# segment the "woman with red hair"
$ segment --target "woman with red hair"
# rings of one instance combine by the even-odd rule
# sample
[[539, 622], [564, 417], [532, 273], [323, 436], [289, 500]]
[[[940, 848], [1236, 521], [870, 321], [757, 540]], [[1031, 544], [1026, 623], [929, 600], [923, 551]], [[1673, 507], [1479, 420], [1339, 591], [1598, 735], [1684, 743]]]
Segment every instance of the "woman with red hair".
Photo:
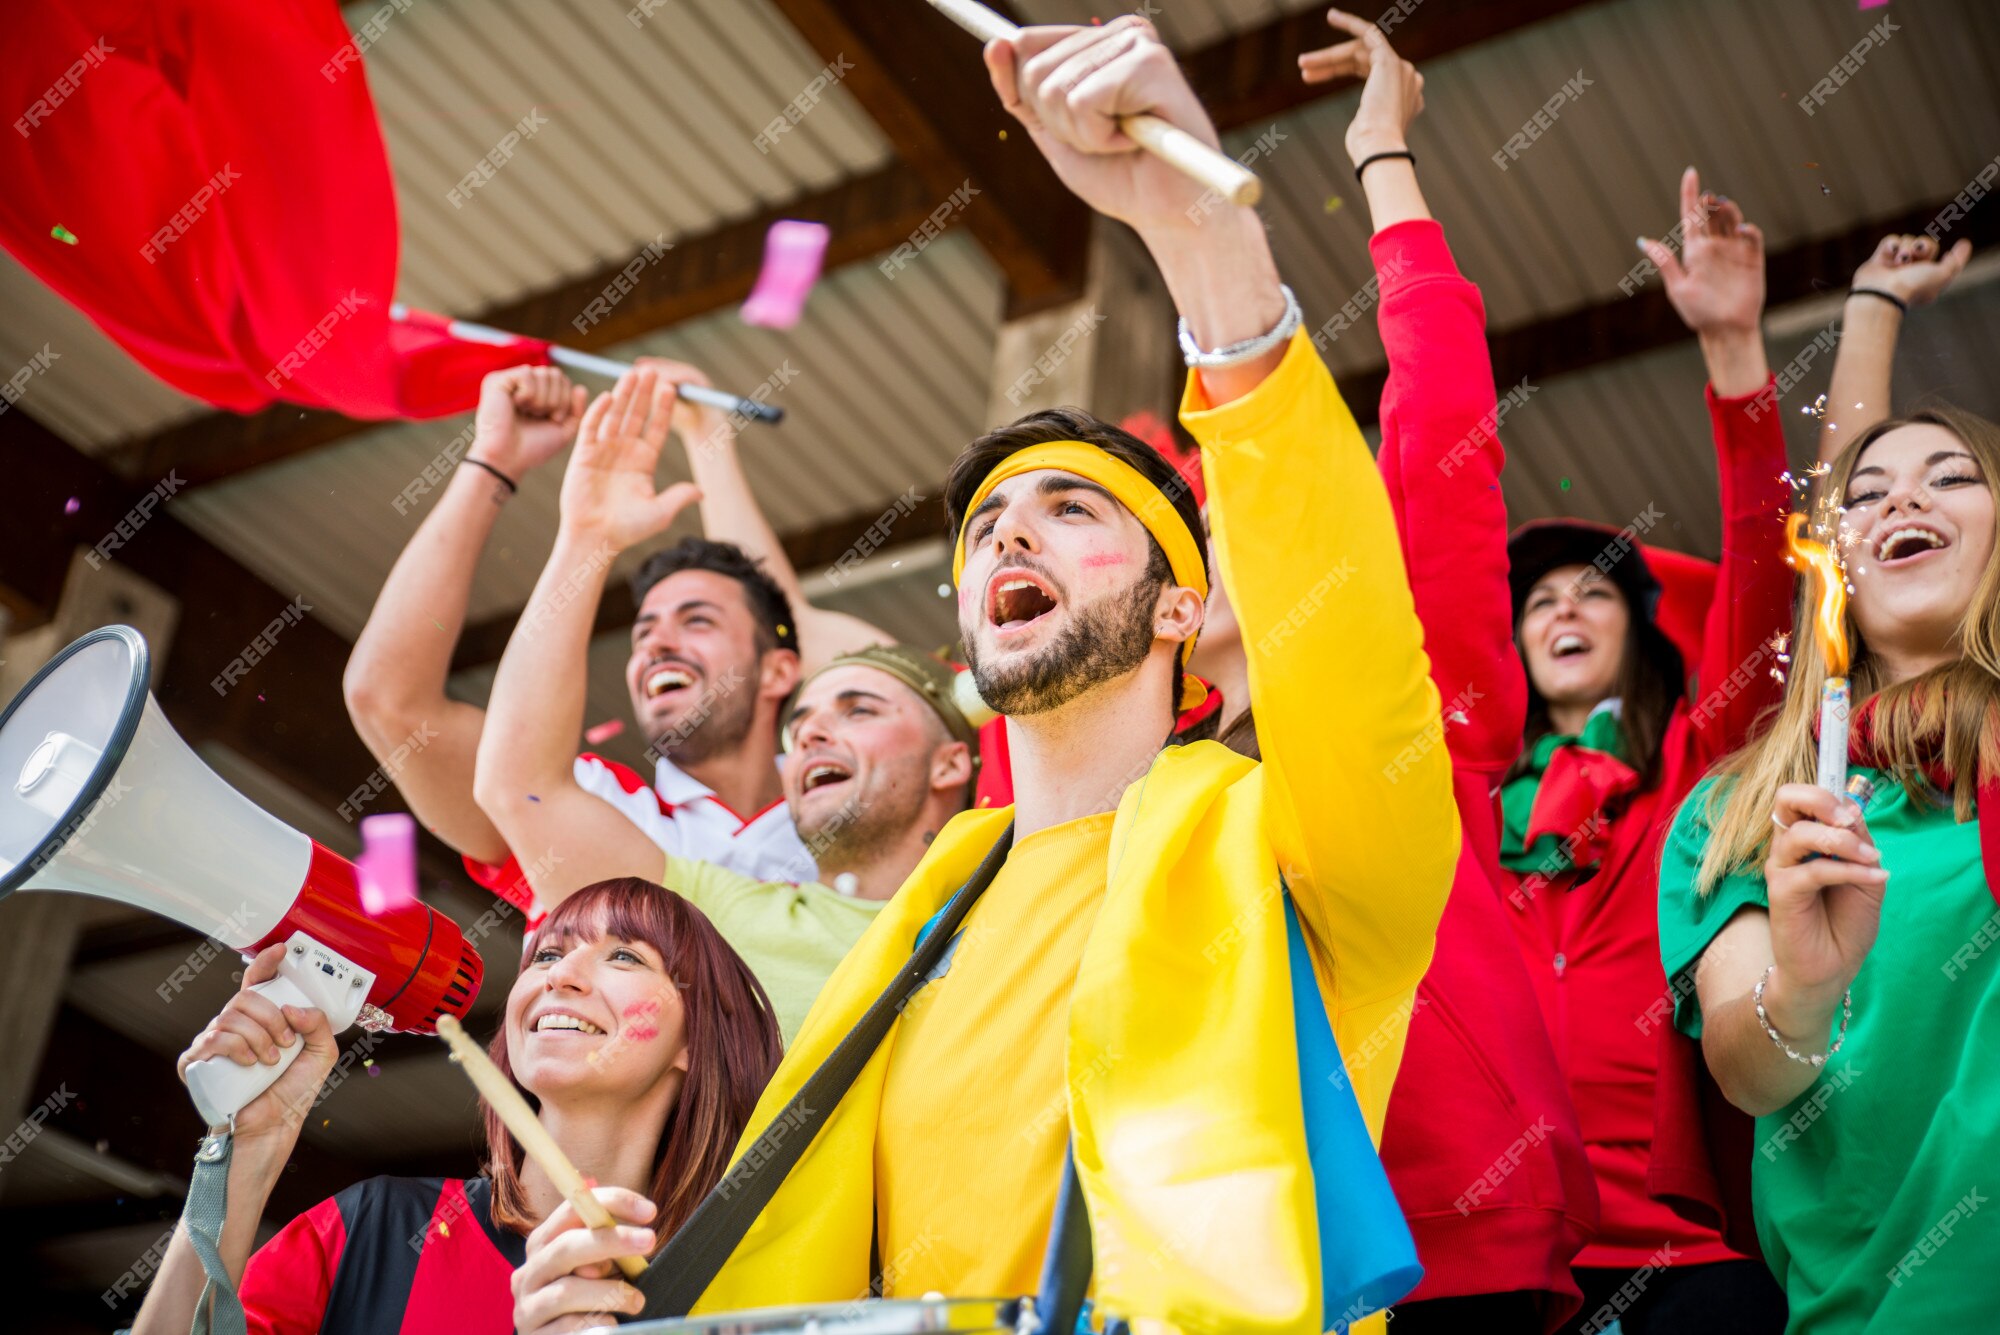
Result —
[[[703, 916], [679, 896], [643, 879], [599, 881], [564, 900], [529, 937], [491, 1054], [534, 1104], [544, 1125], [586, 1178], [633, 1192], [650, 1203], [650, 1226], [620, 1229], [633, 1254], [648, 1255], [667, 1239], [717, 1181], [782, 1048], [769, 1001], [752, 973]], [[263, 1335], [367, 1335], [398, 1330], [513, 1331], [510, 1275], [523, 1259], [525, 1234], [564, 1208], [562, 1195], [489, 1109], [484, 1111], [489, 1162], [477, 1179], [376, 1177], [356, 1184], [301, 1215], [251, 1256], [259, 1216], [338, 1052], [319, 1011], [274, 1005], [248, 987], [275, 975], [282, 945], [265, 950], [245, 972], [244, 986], [182, 1057], [179, 1066], [217, 1055], [245, 1064], [277, 1061], [278, 1045], [302, 1040], [306, 1048], [283, 1076], [237, 1116], [221, 1254], [239, 1289], [250, 1331]], [[203, 1267], [181, 1229], [133, 1327], [138, 1334], [186, 1330], [203, 1293]]]

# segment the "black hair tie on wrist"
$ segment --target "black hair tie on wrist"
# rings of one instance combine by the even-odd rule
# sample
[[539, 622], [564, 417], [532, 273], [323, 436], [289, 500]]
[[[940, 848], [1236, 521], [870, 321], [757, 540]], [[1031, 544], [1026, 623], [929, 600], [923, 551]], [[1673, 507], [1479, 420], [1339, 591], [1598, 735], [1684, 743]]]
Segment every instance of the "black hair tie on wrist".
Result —
[[1868, 287], [1852, 287], [1849, 293], [1850, 297], [1858, 295], [1876, 297], [1893, 305], [1901, 312], [1907, 315], [1908, 305], [1904, 300], [1887, 291], [1878, 288]]
[[1362, 160], [1355, 168], [1356, 180], [1360, 181], [1367, 167], [1376, 162], [1388, 159], [1404, 159], [1415, 165], [1414, 154], [1408, 150], [1392, 150], [1372, 154]]
[[489, 473], [507, 487], [510, 494], [518, 494], [518, 484], [512, 479], [495, 467], [479, 459], [466, 457], [461, 462], [472, 465]]

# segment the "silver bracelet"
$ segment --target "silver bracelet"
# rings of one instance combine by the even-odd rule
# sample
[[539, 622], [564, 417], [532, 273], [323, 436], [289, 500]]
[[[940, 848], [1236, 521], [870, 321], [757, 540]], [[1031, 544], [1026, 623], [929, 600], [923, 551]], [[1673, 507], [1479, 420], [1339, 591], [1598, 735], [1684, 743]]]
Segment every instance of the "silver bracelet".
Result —
[[1280, 288], [1285, 300], [1285, 310], [1272, 330], [1264, 334], [1234, 343], [1213, 351], [1203, 351], [1196, 342], [1185, 317], [1178, 322], [1178, 336], [1185, 363], [1189, 368], [1210, 369], [1240, 364], [1253, 360], [1288, 341], [1302, 324], [1302, 310], [1292, 290], [1281, 282]]
[[1764, 1030], [1774, 1044], [1791, 1060], [1817, 1068], [1822, 1067], [1830, 1057], [1839, 1052], [1847, 1034], [1852, 1012], [1852, 1000], [1851, 987], [1843, 993], [1841, 1016], [1837, 1032], [1826, 1053], [1807, 1056], [1800, 1053], [1788, 1044], [1769, 1021], [1763, 1001], [1766, 985], [1776, 967], [1774, 961], [1762, 974], [1753, 992], [1756, 1014]]

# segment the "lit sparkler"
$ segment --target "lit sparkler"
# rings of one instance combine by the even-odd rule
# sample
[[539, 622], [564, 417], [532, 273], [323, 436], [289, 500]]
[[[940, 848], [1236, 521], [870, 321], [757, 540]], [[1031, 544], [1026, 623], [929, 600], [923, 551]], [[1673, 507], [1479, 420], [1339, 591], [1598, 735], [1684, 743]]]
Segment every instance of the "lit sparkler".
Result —
[[1805, 514], [1792, 514], [1787, 523], [1787, 544], [1796, 564], [1811, 570], [1816, 580], [1816, 638], [1829, 675], [1822, 688], [1819, 721], [1819, 745], [1816, 784], [1839, 795], [1846, 790], [1851, 699], [1849, 678], [1850, 650], [1845, 627], [1848, 583], [1838, 540], [1839, 516], [1823, 503], [1821, 516], [1809, 526]]

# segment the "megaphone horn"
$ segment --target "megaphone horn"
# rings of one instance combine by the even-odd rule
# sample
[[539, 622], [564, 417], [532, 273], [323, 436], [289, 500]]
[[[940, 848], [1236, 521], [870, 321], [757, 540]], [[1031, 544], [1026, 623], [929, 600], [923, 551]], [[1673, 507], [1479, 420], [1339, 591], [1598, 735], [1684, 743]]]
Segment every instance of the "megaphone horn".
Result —
[[[429, 1033], [444, 1012], [463, 1017], [479, 990], [484, 964], [452, 920], [419, 902], [399, 904], [374, 917], [363, 910], [355, 866], [249, 801], [203, 764], [170, 725], [148, 690], [150, 652], [141, 634], [127, 625], [90, 631], [55, 655], [0, 714], [0, 899], [18, 891], [67, 891], [111, 899], [166, 916], [248, 954], [281, 940], [290, 943], [279, 977], [256, 987], [277, 1003], [323, 1008], [337, 1031], [358, 1020], [366, 1028]], [[198, 1107], [211, 1124], [226, 1121], [279, 1076], [302, 1046], [296, 1039], [276, 1065], [240, 1066], [219, 1057], [192, 1064], [187, 1075]]]

